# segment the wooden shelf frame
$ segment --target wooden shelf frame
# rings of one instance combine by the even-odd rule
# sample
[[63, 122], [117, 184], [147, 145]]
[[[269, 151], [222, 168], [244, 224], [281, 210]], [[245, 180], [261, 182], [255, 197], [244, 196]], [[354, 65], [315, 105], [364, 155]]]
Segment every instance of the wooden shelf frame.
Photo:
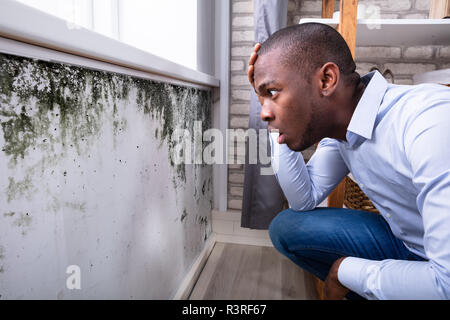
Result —
[[[339, 23], [337, 26], [337, 31], [341, 34], [348, 45], [354, 59], [355, 56], [357, 23], [357, 12], [358, 0], [340, 0], [340, 8]], [[345, 185], [345, 180], [342, 180], [333, 192], [328, 196], [328, 207], [333, 207], [342, 208], [344, 199]], [[334, 10], [335, 2], [334, 0], [322, 0], [322, 18], [332, 18]], [[325, 288], [325, 283], [316, 277], [314, 277], [314, 281], [318, 297], [320, 300], [324, 300]]]

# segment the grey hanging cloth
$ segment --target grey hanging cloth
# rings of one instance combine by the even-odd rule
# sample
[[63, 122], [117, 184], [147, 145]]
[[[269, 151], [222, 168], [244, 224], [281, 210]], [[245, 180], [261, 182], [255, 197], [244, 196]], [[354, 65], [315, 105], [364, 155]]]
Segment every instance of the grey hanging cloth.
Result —
[[[246, 149], [246, 156], [242, 213], [241, 222], [241, 227], [256, 229], [267, 229], [271, 221], [283, 208], [283, 193], [274, 175], [261, 175], [261, 169], [267, 165], [262, 165], [258, 159], [258, 164], [249, 164], [249, 147], [247, 142]], [[254, 19], [255, 43], [259, 42], [262, 43], [272, 34], [278, 30], [286, 26], [288, 0], [254, 0]], [[259, 129], [267, 129], [267, 123], [262, 121], [260, 117], [261, 106], [254, 91], [252, 89], [250, 105], [249, 128], [254, 128], [258, 134]], [[267, 154], [270, 155], [270, 145], [268, 140], [268, 136], [265, 136], [267, 149]], [[258, 146], [264, 145], [258, 141]]]

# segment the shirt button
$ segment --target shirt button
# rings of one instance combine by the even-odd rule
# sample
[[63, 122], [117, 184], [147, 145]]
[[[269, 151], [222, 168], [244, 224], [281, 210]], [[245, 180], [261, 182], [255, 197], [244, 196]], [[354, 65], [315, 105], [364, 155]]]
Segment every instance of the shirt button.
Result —
[[360, 187], [363, 188], [364, 188], [364, 184], [360, 184]]
[[387, 218], [390, 218], [391, 215], [388, 213], [386, 215]]

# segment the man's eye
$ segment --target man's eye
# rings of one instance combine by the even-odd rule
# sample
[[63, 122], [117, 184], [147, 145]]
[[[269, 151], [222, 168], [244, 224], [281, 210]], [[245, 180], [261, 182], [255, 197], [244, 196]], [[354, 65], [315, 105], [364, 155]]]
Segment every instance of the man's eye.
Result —
[[277, 92], [278, 94], [278, 90], [274, 89], [270, 89], [272, 90], [268, 90], [268, 91], [270, 95], [270, 96], [274, 96]]

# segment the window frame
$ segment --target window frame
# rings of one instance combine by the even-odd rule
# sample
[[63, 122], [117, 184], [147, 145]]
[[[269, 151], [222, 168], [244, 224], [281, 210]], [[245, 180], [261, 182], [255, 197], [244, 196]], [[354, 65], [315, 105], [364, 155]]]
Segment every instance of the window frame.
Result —
[[186, 82], [211, 87], [219, 87], [219, 78], [214, 75], [195, 70], [160, 57], [82, 27], [75, 27], [64, 20], [13, 0], [0, 0], [2, 9], [0, 13], [0, 37], [6, 38], [54, 50], [135, 70]]

